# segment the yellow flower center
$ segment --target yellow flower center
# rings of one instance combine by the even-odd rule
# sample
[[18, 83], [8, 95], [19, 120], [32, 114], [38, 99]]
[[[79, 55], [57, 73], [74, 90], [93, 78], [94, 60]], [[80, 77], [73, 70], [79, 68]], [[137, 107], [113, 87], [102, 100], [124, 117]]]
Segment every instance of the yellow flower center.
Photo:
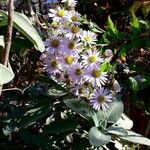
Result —
[[101, 74], [102, 73], [98, 70], [94, 69], [92, 72], [92, 76], [95, 78], [99, 78]]
[[57, 29], [59, 26], [58, 22], [52, 22], [52, 28]]
[[51, 46], [55, 48], [58, 48], [60, 44], [60, 41], [57, 39], [53, 39], [51, 42]]
[[65, 15], [65, 11], [60, 9], [60, 10], [57, 11], [57, 16], [59, 17], [63, 17]]
[[80, 29], [78, 26], [73, 26], [71, 29], [72, 33], [78, 33]]
[[74, 60], [74, 58], [73, 57], [69, 55], [69, 57], [68, 55], [65, 59], [65, 62], [68, 64], [72, 64]]
[[50, 62], [50, 66], [54, 68], [57, 68], [58, 64], [59, 63], [55, 60], [54, 60]]
[[73, 22], [74, 22], [78, 20], [78, 17], [76, 16], [72, 16], [71, 19]]
[[98, 101], [101, 103], [105, 102], [105, 97], [103, 95], [99, 95], [101, 96], [98, 96]]
[[85, 38], [85, 40], [86, 42], [90, 42], [91, 41], [91, 37], [87, 35]]
[[95, 55], [91, 56], [88, 58], [89, 63], [93, 63], [96, 62], [97, 58], [97, 56]]
[[81, 75], [83, 71], [81, 70], [83, 69], [77, 68], [75, 72], [76, 75]]
[[79, 94], [82, 94], [83, 92], [83, 88], [81, 86], [79, 89]]
[[69, 46], [67, 47], [71, 50], [75, 47], [75, 43], [72, 41], [70, 41], [67, 46]]

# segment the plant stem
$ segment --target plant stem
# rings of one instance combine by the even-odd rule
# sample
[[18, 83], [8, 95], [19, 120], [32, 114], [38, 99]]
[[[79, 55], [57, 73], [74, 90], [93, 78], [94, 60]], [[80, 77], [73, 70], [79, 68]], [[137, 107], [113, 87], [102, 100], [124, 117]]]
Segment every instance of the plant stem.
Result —
[[[9, 60], [9, 56], [11, 45], [12, 37], [13, 23], [14, 8], [14, 0], [9, 0], [8, 5], [8, 12], [7, 27], [7, 31], [5, 37], [5, 41], [4, 56], [4, 62], [2, 62], [6, 67], [7, 65]], [[3, 85], [1, 85], [0, 88], [0, 96], [1, 94]]]

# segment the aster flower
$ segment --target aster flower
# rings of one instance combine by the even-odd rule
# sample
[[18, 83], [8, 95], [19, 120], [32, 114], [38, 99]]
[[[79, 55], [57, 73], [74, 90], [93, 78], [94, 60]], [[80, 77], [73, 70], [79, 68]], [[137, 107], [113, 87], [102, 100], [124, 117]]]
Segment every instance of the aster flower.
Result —
[[75, 86], [76, 83], [83, 82], [81, 81], [84, 75], [84, 71], [83, 66], [79, 63], [77, 63], [73, 65], [69, 68], [68, 67], [67, 73], [70, 79]]
[[48, 14], [50, 18], [52, 18], [53, 21], [59, 22], [63, 22], [65, 20], [65, 16], [67, 12], [66, 10], [61, 8], [62, 7], [57, 7], [57, 9], [50, 9], [50, 13]]
[[72, 39], [73, 40], [65, 39], [62, 41], [62, 53], [67, 54], [79, 53], [82, 49], [82, 44], [81, 43], [77, 41]]
[[87, 87], [85, 86], [83, 85], [85, 84], [80, 83], [76, 83], [78, 84], [73, 85], [70, 90], [71, 90], [71, 92], [75, 95], [81, 97], [79, 96], [84, 97], [88, 97], [89, 95], [89, 91]]
[[97, 35], [93, 32], [89, 31], [90, 30], [86, 31], [85, 30], [81, 33], [83, 34], [80, 34], [81, 42], [82, 40], [85, 46], [88, 45], [91, 47], [91, 45], [96, 44], [97, 39]]
[[66, 38], [71, 39], [76, 38], [77, 37], [78, 39], [81, 33], [82, 33], [82, 29], [78, 26], [73, 26], [75, 25], [72, 26], [69, 28], [63, 31], [66, 33], [64, 34]]
[[94, 109], [98, 110], [102, 109], [103, 110], [107, 110], [105, 109], [109, 108], [109, 104], [112, 100], [111, 101], [112, 97], [112, 96], [107, 89], [101, 88], [97, 88], [99, 89], [95, 89], [94, 91], [95, 92], [91, 94], [90, 98], [90, 102]]
[[68, 70], [69, 67], [70, 69], [70, 67], [78, 62], [79, 56], [77, 53], [73, 53], [75, 54], [70, 54], [66, 55], [66, 54], [61, 56], [61, 59], [60, 57], [62, 64], [62, 65], [64, 68], [63, 67], [64, 71]]
[[47, 52], [46, 52], [39, 58], [43, 61], [44, 65], [44, 68], [48, 74], [56, 76], [54, 75], [59, 74], [62, 72], [62, 67], [60, 59], [60, 56], [58, 55], [52, 55]]
[[61, 43], [62, 40], [61, 37], [51, 37], [50, 39], [46, 39], [46, 41], [44, 43], [46, 48], [46, 52], [47, 50], [50, 54], [59, 53], [59, 51], [60, 51], [62, 46]]
[[75, 25], [81, 25], [81, 21], [80, 23], [81, 18], [81, 14], [80, 14], [77, 12], [73, 10], [72, 10], [68, 12], [66, 17], [68, 21], [69, 22]]
[[96, 50], [89, 50], [83, 54], [81, 55], [82, 59], [82, 63], [86, 68], [87, 66], [87, 69], [91, 67], [93, 68], [94, 67], [99, 67], [99, 65], [103, 62], [103, 58], [100, 58], [100, 56], [99, 52], [95, 49]]
[[107, 73], [106, 72], [102, 72], [97, 68], [89, 68], [91, 69], [87, 70], [84, 77], [85, 81], [91, 82], [92, 86], [95, 87], [100, 87], [101, 88], [103, 84], [104, 86], [107, 80]]
[[64, 3], [68, 3], [67, 4], [70, 8], [74, 8], [76, 6], [77, 2], [77, 0], [63, 0], [60, 2]]

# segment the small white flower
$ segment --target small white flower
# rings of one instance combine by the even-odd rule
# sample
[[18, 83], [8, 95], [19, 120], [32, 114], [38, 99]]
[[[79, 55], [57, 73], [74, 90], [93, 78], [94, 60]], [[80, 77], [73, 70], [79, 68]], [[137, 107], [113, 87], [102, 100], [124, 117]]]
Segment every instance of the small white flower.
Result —
[[107, 73], [106, 72], [102, 72], [97, 68], [98, 69], [94, 68], [89, 68], [91, 69], [87, 70], [84, 77], [85, 81], [91, 82], [92, 86], [95, 87], [100, 87], [101, 88], [104, 84], [105, 86], [105, 84], [107, 80], [106, 76], [107, 78]]
[[86, 67], [87, 67], [88, 70], [90, 67], [99, 67], [99, 65], [103, 62], [103, 58], [101, 58], [99, 53], [96, 49], [94, 50], [89, 50], [81, 55], [82, 60], [82, 64]]
[[50, 13], [49, 14], [48, 13], [49, 17], [53, 19], [53, 21], [59, 22], [63, 22], [65, 20], [65, 16], [67, 12], [66, 10], [61, 8], [62, 7], [57, 7], [57, 9], [50, 9]]
[[65, 3], [70, 7], [73, 8], [76, 6], [77, 2], [77, 0], [63, 0], [60, 2]]
[[82, 30], [79, 26], [73, 26], [75, 25], [72, 26], [68, 29], [65, 30], [64, 32], [65, 32], [64, 36], [69, 39], [79, 38], [80, 34], [81, 34]]
[[69, 54], [77, 53], [81, 52], [82, 48], [82, 44], [75, 40], [64, 39], [62, 42], [62, 53]]
[[65, 71], [69, 70], [67, 69], [69, 68], [78, 62], [79, 56], [77, 53], [73, 53], [75, 54], [70, 54], [66, 55], [66, 54], [61, 56], [61, 60], [64, 72]]
[[102, 109], [103, 110], [107, 110], [105, 109], [109, 108], [109, 104], [112, 100], [111, 101], [112, 97], [112, 96], [107, 89], [101, 88], [97, 88], [99, 89], [95, 89], [94, 91], [95, 92], [91, 94], [90, 98], [90, 102], [94, 109], [98, 110]]
[[66, 16], [67, 21], [75, 25], [81, 25], [81, 21], [80, 23], [81, 19], [81, 14], [80, 14], [77, 12], [73, 10], [72, 10], [68, 12]]
[[81, 41], [83, 41], [85, 46], [87, 45], [92, 46], [90, 45], [96, 44], [97, 39], [97, 35], [93, 32], [89, 31], [90, 30], [86, 31], [85, 30], [81, 33], [83, 34], [80, 34]]

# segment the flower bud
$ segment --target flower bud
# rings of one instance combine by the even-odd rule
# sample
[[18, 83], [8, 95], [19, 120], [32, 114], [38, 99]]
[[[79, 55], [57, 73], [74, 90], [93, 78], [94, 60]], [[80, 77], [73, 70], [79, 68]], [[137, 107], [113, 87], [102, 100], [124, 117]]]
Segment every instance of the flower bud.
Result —
[[106, 49], [104, 53], [104, 56], [107, 58], [111, 57], [112, 55], [113, 57], [113, 51], [109, 49]]
[[117, 80], [114, 79], [113, 83], [113, 87], [112, 85], [114, 91], [116, 92], [120, 92], [121, 88]]

